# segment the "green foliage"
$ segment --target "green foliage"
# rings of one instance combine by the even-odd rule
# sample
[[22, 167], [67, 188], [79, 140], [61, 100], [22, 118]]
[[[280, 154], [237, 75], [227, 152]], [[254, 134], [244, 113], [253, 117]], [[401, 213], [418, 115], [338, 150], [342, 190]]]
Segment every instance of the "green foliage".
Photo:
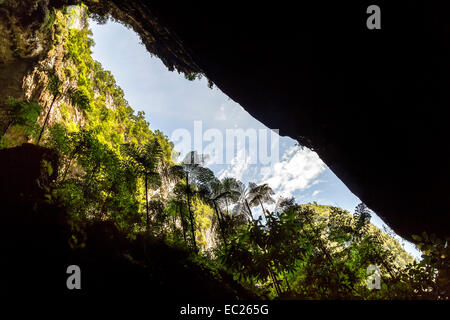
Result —
[[421, 236], [413, 234], [413, 238], [416, 242], [416, 247], [423, 251], [422, 260], [417, 264], [408, 265], [407, 272], [403, 275], [401, 283], [398, 286], [397, 290], [404, 292], [405, 297], [410, 291], [414, 292], [415, 296], [425, 299], [449, 299], [450, 277], [450, 248], [448, 245], [450, 238], [444, 240], [438, 238], [433, 234], [429, 235], [423, 231]]
[[70, 96], [72, 104], [79, 107], [81, 110], [85, 111], [90, 110], [91, 106], [91, 99], [89, 91], [84, 87], [80, 87], [76, 90], [73, 90], [73, 92], [70, 92]]
[[50, 73], [49, 76], [47, 87], [50, 92], [53, 96], [59, 96], [62, 92], [63, 89], [62, 82], [58, 76], [58, 75], [54, 73]]
[[[93, 43], [87, 23], [82, 30], [68, 28], [71, 13], [56, 11], [55, 20], [51, 28], [54, 35], [55, 46], [63, 46], [65, 53], [64, 63], [56, 66], [56, 69], [48, 73], [48, 89], [52, 95], [59, 98], [59, 107], [63, 122], [52, 126], [46, 145], [59, 151], [61, 160], [55, 200], [65, 204], [73, 218], [93, 219], [112, 219], [122, 228], [132, 233], [142, 231], [143, 215], [147, 198], [144, 183], [146, 176], [149, 189], [157, 189], [162, 186], [158, 170], [162, 167], [170, 167], [173, 144], [160, 131], [152, 132], [143, 112], [135, 113], [125, 100], [123, 90], [118, 87], [111, 73], [103, 69], [100, 63], [93, 60], [91, 56]], [[82, 128], [73, 122], [75, 108], [82, 112], [85, 119]], [[64, 90], [62, 83], [67, 81], [76, 85]], [[134, 148], [137, 153], [131, 156], [127, 149]], [[156, 213], [156, 208], [157, 199], [151, 201]], [[142, 157], [133, 157], [140, 153]], [[150, 145], [157, 146], [153, 150]]]
[[203, 76], [202, 74], [198, 73], [185, 73], [184, 76], [187, 80], [191, 81], [195, 81], [194, 80], [198, 79], [200, 80]]
[[51, 29], [54, 24], [56, 20], [56, 13], [51, 11], [48, 11], [47, 10], [46, 15], [44, 22], [41, 27], [42, 30], [48, 29], [47, 30]]
[[24, 142], [31, 138], [35, 137], [38, 133], [39, 127], [37, 120], [42, 109], [38, 103], [34, 101], [21, 101], [11, 98], [6, 106], [2, 107], [5, 118], [5, 122], [4, 127], [0, 133], [1, 143], [1, 147], [11, 147], [16, 145], [21, 142]]
[[[308, 299], [402, 299], [415, 297], [419, 298], [423, 297], [408, 274], [420, 272], [414, 260], [410, 256], [407, 262], [400, 258], [400, 253], [392, 249], [396, 241], [369, 223], [370, 212], [362, 205], [358, 206], [354, 216], [338, 208], [311, 204], [297, 206], [292, 199], [285, 199], [278, 202], [274, 212], [266, 212], [266, 224], [260, 219], [237, 228], [228, 245], [217, 248], [216, 255], [221, 263], [240, 278], [248, 286], [252, 285], [262, 289], [269, 297], [286, 297]], [[371, 264], [376, 265], [381, 269], [381, 290], [369, 290], [365, 282], [368, 276], [366, 269]], [[444, 262], [433, 270], [439, 269], [443, 279], [438, 283], [445, 283], [448, 273], [441, 271], [449, 268]], [[419, 283], [423, 286], [425, 277], [421, 272]], [[446, 252], [433, 249], [444, 257]], [[425, 260], [420, 263], [430, 266]]]

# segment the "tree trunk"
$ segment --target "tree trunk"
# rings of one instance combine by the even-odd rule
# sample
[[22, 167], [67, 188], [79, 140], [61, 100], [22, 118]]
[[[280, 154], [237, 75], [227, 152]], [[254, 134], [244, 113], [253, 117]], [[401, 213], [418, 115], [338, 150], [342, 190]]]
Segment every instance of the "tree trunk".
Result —
[[225, 197], [226, 205], [226, 211], [228, 216], [229, 216], [228, 203], [228, 197]]
[[181, 224], [183, 232], [183, 236], [185, 243], [186, 241], [186, 229], [185, 225], [184, 216], [182, 212], [182, 205], [180, 202], [179, 206], [179, 210], [181, 222]]
[[219, 206], [218, 209], [219, 212], [223, 223], [225, 222], [225, 219], [222, 211]]
[[267, 216], [265, 210], [265, 209], [261, 200], [259, 200], [261, 207], [263, 211], [263, 213], [266, 219], [266, 223], [267, 221]]
[[50, 106], [49, 111], [48, 111], [43, 125], [39, 135], [38, 140], [37, 139], [36, 145], [39, 145], [41, 139], [48, 121], [49, 120], [49, 116], [51, 112], [53, 106], [58, 96], [59, 95], [55, 95]]
[[73, 160], [75, 156], [76, 155], [72, 155], [66, 168], [65, 169], [64, 174], [62, 178], [61, 182], [62, 184], [65, 180], [68, 172], [71, 166]]
[[214, 203], [213, 201], [216, 210], [217, 210], [219, 221], [223, 224], [225, 220], [224, 219], [223, 213], [222, 212], [215, 201], [214, 199]]
[[226, 246], [226, 239], [225, 234], [223, 228], [223, 227], [219, 214], [216, 203], [215, 204], [215, 200], [214, 202], [213, 200], [214, 210], [217, 216], [219, 227], [220, 228], [224, 243]]
[[11, 126], [14, 122], [12, 119], [8, 124], [3, 133], [3, 136], [6, 135], [7, 132]]
[[186, 173], [187, 195], [188, 208], [189, 212], [191, 225], [191, 230], [194, 247], [195, 252], [198, 252], [197, 244], [196, 243], [195, 232], [194, 219], [191, 208], [190, 197], [189, 179], [189, 175], [190, 174]]
[[289, 282], [286, 275], [286, 272], [284, 272], [285, 281], [287, 286], [287, 289], [291, 292], [292, 292]]
[[149, 225], [149, 210], [148, 193], [148, 178], [146, 173], [145, 175], [145, 189], [146, 207], [146, 230], [148, 233]]
[[275, 276], [269, 266], [269, 273], [272, 279], [272, 281], [278, 296], [282, 295], [281, 294], [281, 291], [279, 287]]
[[248, 203], [247, 199], [245, 199], [245, 203], [248, 210], [248, 213], [251, 220], [252, 221], [254, 220], [253, 217], [251, 209]]
[[[278, 294], [279, 295], [281, 295], [282, 291], [279, 282], [278, 284], [278, 280], [275, 274], [271, 268], [269, 268], [271, 271], [274, 279], [274, 283], [276, 287]], [[275, 268], [275, 264], [273, 260], [272, 259], [271, 263]]]

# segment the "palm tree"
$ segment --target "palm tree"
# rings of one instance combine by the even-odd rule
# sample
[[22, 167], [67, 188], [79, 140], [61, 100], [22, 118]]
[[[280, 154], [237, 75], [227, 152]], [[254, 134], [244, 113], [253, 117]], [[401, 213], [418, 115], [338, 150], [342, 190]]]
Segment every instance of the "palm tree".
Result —
[[226, 177], [221, 180], [222, 197], [225, 201], [225, 203], [227, 214], [228, 216], [229, 214], [229, 205], [232, 203], [236, 203], [239, 199], [240, 196], [239, 183], [235, 178], [230, 177]]
[[249, 183], [249, 187], [248, 188], [240, 181], [238, 181], [238, 187], [239, 197], [237, 201], [237, 203], [233, 210], [235, 214], [239, 214], [239, 213], [243, 212], [248, 215], [249, 221], [253, 221], [253, 216], [249, 203], [249, 199], [250, 195], [249, 192], [251, 188], [252, 183]]
[[178, 209], [180, 220], [181, 225], [183, 233], [183, 238], [185, 242], [187, 242], [186, 233], [186, 221], [184, 217], [183, 210], [186, 206], [185, 200], [183, 200], [186, 195], [187, 190], [186, 186], [181, 182], [185, 177], [184, 168], [180, 165], [172, 165], [170, 166], [163, 166], [162, 168], [163, 174], [166, 178], [169, 183], [174, 183], [172, 191], [175, 196], [174, 203]]
[[216, 178], [214, 178], [206, 184], [202, 186], [202, 187], [199, 191], [199, 196], [207, 203], [211, 204], [214, 210], [218, 223], [221, 233], [224, 244], [226, 244], [226, 239], [224, 227], [224, 222], [221, 210], [219, 214], [220, 206], [219, 202], [221, 198], [222, 194], [222, 185], [220, 181]]
[[210, 169], [203, 167], [203, 166], [207, 158], [203, 155], [198, 155], [199, 154], [195, 151], [188, 153], [181, 164], [177, 166], [173, 166], [172, 170], [174, 174], [184, 178], [186, 182], [186, 186], [185, 191], [189, 214], [193, 243], [195, 251], [198, 252], [198, 248], [196, 243], [195, 230], [195, 221], [191, 206], [191, 200], [193, 197], [198, 196], [198, 191], [205, 188], [205, 187], [214, 177], [214, 173]]
[[249, 203], [251, 207], [255, 206], [260, 205], [263, 211], [264, 216], [267, 218], [266, 212], [263, 203], [271, 204], [275, 203], [275, 200], [271, 196], [275, 194], [271, 188], [268, 184], [257, 185], [253, 183], [250, 183], [249, 186], [250, 187], [249, 194]]
[[158, 168], [162, 154], [162, 149], [157, 139], [153, 139], [140, 148], [130, 144], [124, 146], [125, 152], [134, 163], [138, 173], [140, 175], [144, 178], [146, 205], [146, 226], [148, 231], [149, 225], [149, 199], [148, 195], [149, 187], [158, 188], [161, 184], [161, 180]]
[[46, 126], [48, 122], [51, 111], [55, 102], [62, 94], [62, 83], [58, 76], [56, 74], [52, 74], [49, 76], [49, 80], [47, 88], [53, 96], [53, 98], [48, 111], [47, 112], [44, 122], [37, 140], [36, 145], [39, 145], [41, 139], [45, 130]]
[[56, 73], [52, 72], [49, 77], [47, 88], [53, 96], [52, 101], [48, 110], [42, 127], [37, 140], [36, 145], [39, 145], [46, 128], [52, 110], [55, 103], [58, 98], [62, 97], [68, 98], [72, 104], [72, 105], [77, 106], [83, 110], [89, 109], [90, 105], [90, 99], [88, 93], [84, 92], [72, 87], [69, 88], [64, 92], [63, 84]]

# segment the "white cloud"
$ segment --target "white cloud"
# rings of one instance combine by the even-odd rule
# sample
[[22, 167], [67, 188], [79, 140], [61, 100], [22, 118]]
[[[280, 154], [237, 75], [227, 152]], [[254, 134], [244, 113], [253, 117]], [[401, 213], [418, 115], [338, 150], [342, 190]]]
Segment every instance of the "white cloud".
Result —
[[316, 181], [312, 182], [312, 185], [316, 185], [320, 183], [325, 183], [329, 181], [326, 180], [314, 180]]
[[320, 190], [316, 190], [312, 193], [312, 197], [314, 197], [318, 195], [321, 191]]
[[219, 177], [221, 179], [225, 177], [233, 177], [239, 180], [242, 180], [243, 175], [244, 175], [249, 167], [251, 158], [245, 151], [247, 150], [243, 149], [240, 149], [232, 160], [231, 163], [228, 168], [220, 172]]
[[[316, 153], [306, 148], [301, 148], [297, 146], [293, 146], [285, 151], [280, 162], [274, 163], [268, 166], [259, 167], [259, 175], [256, 171], [257, 167], [251, 164], [251, 159], [244, 149], [240, 149], [227, 168], [220, 171], [218, 177], [221, 179], [225, 177], [233, 177], [242, 181], [244, 176], [259, 184], [268, 183], [275, 192], [275, 199], [281, 196], [286, 197], [294, 196], [295, 192], [307, 189], [324, 181], [316, 179], [320, 174], [325, 171], [326, 166]], [[321, 191], [315, 190], [312, 195], [313, 197], [318, 195]]]
[[293, 196], [293, 192], [304, 190], [317, 183], [315, 179], [326, 169], [326, 166], [316, 153], [306, 148], [301, 148], [297, 146], [293, 146], [286, 151], [283, 156], [281, 161], [261, 169], [262, 176], [261, 183], [268, 183], [275, 192], [277, 197], [279, 196], [288, 197]]

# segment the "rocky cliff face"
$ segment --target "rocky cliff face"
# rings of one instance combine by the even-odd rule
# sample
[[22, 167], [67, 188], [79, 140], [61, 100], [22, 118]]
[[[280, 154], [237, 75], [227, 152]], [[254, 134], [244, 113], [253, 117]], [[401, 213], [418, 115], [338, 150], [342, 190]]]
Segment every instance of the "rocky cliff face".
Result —
[[[27, 0], [19, 2], [11, 0], [0, 0], [0, 36], [2, 40], [0, 44], [0, 105], [6, 105], [10, 98], [31, 101], [37, 101], [44, 109], [38, 121], [41, 125], [54, 97], [49, 89], [49, 78], [55, 76], [62, 81], [62, 89], [63, 93], [77, 88], [77, 83], [73, 76], [67, 74], [67, 69], [75, 68], [66, 57], [68, 52], [66, 45], [68, 34], [71, 28], [81, 28], [88, 7], [84, 7], [80, 13], [79, 7], [71, 6], [81, 3], [76, 0]], [[89, 10], [99, 20], [109, 17], [120, 21], [136, 30], [149, 51], [154, 54], [158, 55], [170, 70], [177, 70], [191, 76], [202, 73], [201, 69], [195, 64], [176, 36], [171, 34], [169, 30], [161, 25], [155, 15], [148, 11], [143, 4], [138, 1], [120, 1], [116, 3], [94, 0], [84, 2], [89, 6]], [[56, 101], [49, 118], [49, 124], [63, 121], [68, 122], [72, 121], [82, 127], [85, 121], [82, 113], [71, 101], [68, 96], [62, 94]], [[0, 127], [4, 127], [8, 120], [0, 109]], [[107, 102], [113, 107], [112, 97], [106, 97]], [[64, 16], [60, 10], [64, 8]]]
[[[44, 108], [38, 120], [41, 126], [54, 97], [49, 87], [50, 78], [55, 76], [62, 80], [61, 87], [62, 94], [78, 87], [75, 79], [67, 75], [66, 69], [71, 63], [66, 59], [67, 49], [65, 45], [70, 28], [75, 27], [74, 23], [60, 11], [53, 10], [48, 7], [48, 1], [35, 1], [29, 0], [24, 2], [6, 1], [0, 6], [0, 35], [2, 39], [0, 43], [0, 104], [5, 105], [11, 97], [18, 100], [35, 101]], [[63, 121], [74, 121], [82, 126], [85, 120], [79, 109], [74, 106], [67, 95], [62, 95], [56, 100], [49, 116], [49, 125]], [[3, 125], [8, 120], [5, 114], [0, 119]], [[60, 107], [64, 106], [64, 110]]]
[[0, 4], [0, 36], [2, 40], [0, 43], [0, 96], [3, 103], [8, 96], [17, 97], [24, 97], [23, 83], [25, 77], [32, 69], [34, 65], [46, 55], [50, 42], [49, 36], [47, 32], [43, 32], [41, 27], [43, 26], [48, 9], [45, 3], [30, 1], [3, 1]]

